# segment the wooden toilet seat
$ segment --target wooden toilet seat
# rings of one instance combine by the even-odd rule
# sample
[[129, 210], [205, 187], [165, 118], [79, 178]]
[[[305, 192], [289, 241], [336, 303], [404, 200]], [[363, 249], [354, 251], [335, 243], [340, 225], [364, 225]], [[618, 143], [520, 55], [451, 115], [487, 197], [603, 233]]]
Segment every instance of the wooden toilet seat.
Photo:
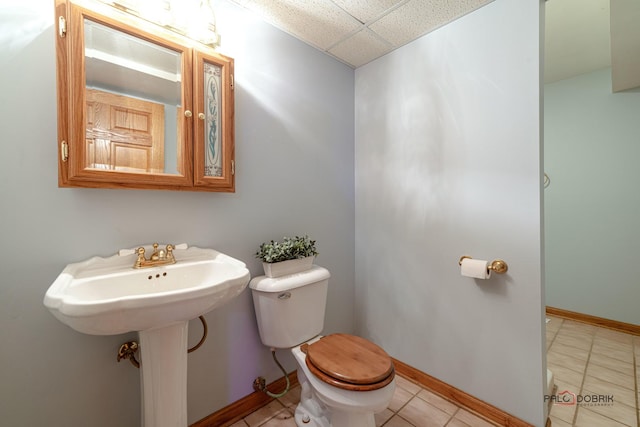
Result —
[[367, 391], [379, 389], [387, 385], [393, 380], [395, 372], [393, 363], [389, 355], [381, 348], [375, 344], [363, 338], [347, 334], [331, 334], [309, 345], [305, 344], [300, 349], [306, 353], [306, 365], [314, 375], [323, 381], [338, 388], [355, 391]]

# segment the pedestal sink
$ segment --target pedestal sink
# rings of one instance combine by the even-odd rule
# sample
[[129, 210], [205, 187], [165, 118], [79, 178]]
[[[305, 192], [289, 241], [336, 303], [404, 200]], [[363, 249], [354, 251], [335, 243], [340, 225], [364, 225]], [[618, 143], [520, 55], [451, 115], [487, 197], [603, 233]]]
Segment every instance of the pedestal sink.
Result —
[[111, 335], [138, 331], [141, 357], [142, 409], [142, 425], [146, 427], [187, 427], [186, 389], [187, 375], [187, 338], [189, 321], [214, 309], [240, 294], [248, 284], [250, 275], [245, 263], [214, 250], [194, 247], [174, 249], [175, 264], [139, 269], [132, 268], [137, 257], [133, 251], [120, 251], [126, 255], [115, 255], [107, 258], [97, 257], [68, 265], [49, 288], [44, 299], [44, 305], [63, 323], [80, 332], [95, 335]]

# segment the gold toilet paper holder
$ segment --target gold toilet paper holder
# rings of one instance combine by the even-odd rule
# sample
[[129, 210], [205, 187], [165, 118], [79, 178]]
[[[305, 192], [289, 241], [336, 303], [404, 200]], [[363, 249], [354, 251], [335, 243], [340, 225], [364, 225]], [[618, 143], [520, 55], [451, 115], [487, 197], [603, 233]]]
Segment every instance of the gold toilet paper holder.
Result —
[[[498, 274], [502, 274], [507, 272], [508, 270], [508, 266], [506, 262], [504, 260], [500, 259], [495, 259], [487, 266], [488, 272], [492, 271]], [[459, 261], [459, 265], [463, 265], [462, 264], [463, 259], [472, 259], [472, 257], [470, 256], [465, 256], [467, 255], [461, 257]]]

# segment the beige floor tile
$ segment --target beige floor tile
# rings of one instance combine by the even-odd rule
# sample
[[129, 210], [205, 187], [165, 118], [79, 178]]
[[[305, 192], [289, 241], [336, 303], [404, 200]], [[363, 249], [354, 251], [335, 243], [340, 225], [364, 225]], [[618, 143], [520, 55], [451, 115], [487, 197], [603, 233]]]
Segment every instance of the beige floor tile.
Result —
[[421, 399], [416, 397], [411, 400], [408, 404], [404, 406], [398, 414], [403, 418], [417, 427], [444, 427], [451, 417], [450, 415], [433, 406]]
[[552, 427], [572, 427], [573, 425], [572, 423], [568, 423], [560, 419], [553, 416], [550, 416], [551, 421], [552, 423]]
[[552, 331], [556, 331], [561, 328], [563, 321], [563, 319], [555, 317], [551, 317], [547, 316], [547, 319], [549, 319], [549, 321], [545, 323], [545, 324], [547, 331], [551, 330]]
[[615, 384], [607, 382], [591, 376], [585, 376], [585, 380], [583, 386], [582, 394], [592, 393], [606, 395], [612, 395], [615, 403], [622, 403], [629, 406], [636, 407], [636, 392]]
[[295, 409], [300, 400], [301, 389], [300, 385], [292, 388], [282, 397], [277, 400], [285, 407], [291, 409]]
[[[576, 411], [576, 405], [567, 405], [553, 404], [551, 407], [550, 415], [554, 417], [562, 420], [568, 423], [573, 423], [574, 418]], [[555, 383], [557, 387], [557, 391], [556, 394], [559, 394], [568, 391], [577, 395], [580, 389], [568, 384], [561, 382], [563, 381], [556, 380]]]
[[450, 420], [448, 424], [446, 424], [446, 427], [472, 427], [467, 424], [457, 419], [454, 418]]
[[582, 360], [586, 362], [588, 359], [589, 354], [589, 350], [581, 349], [575, 347], [569, 346], [555, 340], [550, 348], [550, 352], [555, 352], [563, 354]]
[[624, 424], [619, 423], [611, 419], [598, 414], [585, 408], [579, 408], [575, 424], [573, 425], [576, 427], [625, 427]]
[[630, 427], [638, 427], [637, 420], [637, 413], [636, 409], [618, 402], [611, 405], [595, 405], [583, 404], [581, 407], [607, 417]]
[[417, 395], [417, 397], [425, 401], [446, 413], [452, 415], [458, 411], [459, 407], [455, 404], [423, 388]]
[[396, 387], [393, 397], [388, 407], [391, 411], [396, 412], [398, 411], [412, 399], [414, 395], [408, 391], [400, 387]]
[[414, 427], [414, 425], [397, 415], [395, 415], [383, 426], [386, 427]]
[[269, 420], [265, 423], [260, 425], [260, 427], [297, 427], [295, 420], [292, 414], [287, 411], [282, 411], [284, 412], [280, 413], [273, 418]]
[[608, 338], [609, 337], [601, 337], [597, 336], [592, 343], [597, 344], [603, 346], [608, 347], [612, 349], [632, 353], [634, 348], [632, 342], [623, 342]]
[[621, 361], [607, 356], [595, 353], [591, 353], [589, 361], [589, 365], [593, 364], [617, 371], [624, 374], [628, 375], [633, 376], [634, 372], [634, 368], [632, 363], [626, 362]]
[[418, 393], [422, 388], [421, 386], [405, 378], [398, 375], [395, 376], [396, 386], [402, 388], [407, 391], [414, 395]]
[[[590, 337], [586, 334], [580, 333], [571, 334], [573, 333], [565, 333], [561, 331], [555, 336], [555, 343], [560, 343], [572, 347], [582, 349], [588, 351], [591, 349], [592, 341]], [[576, 334], [580, 335], [582, 336], [576, 336]]]
[[586, 331], [578, 329], [565, 328], [558, 331], [559, 335], [569, 336], [590, 341], [595, 337], [594, 331]]
[[551, 407], [550, 416], [552, 416], [570, 424], [573, 423], [577, 407], [574, 405], [560, 405], [556, 404]]
[[[464, 409], [460, 409], [454, 416], [454, 420], [460, 421], [466, 425], [473, 427], [494, 427], [495, 425], [472, 413]], [[449, 426], [450, 424], [446, 425]]]
[[286, 410], [282, 404], [276, 400], [274, 400], [268, 404], [244, 418], [244, 421], [251, 427], [255, 427], [261, 425], [281, 412]]
[[595, 340], [592, 347], [592, 353], [595, 353], [603, 355], [625, 362], [629, 363], [633, 363], [634, 359], [633, 353], [631, 350], [617, 346], [612, 346], [607, 343], [601, 341]]
[[247, 427], [248, 425], [242, 420], [239, 421], [229, 426], [230, 427]]
[[385, 410], [381, 412], [374, 415], [375, 421], [377, 427], [381, 426], [396, 414], [390, 410], [386, 408]]
[[597, 378], [601, 380], [606, 381], [631, 390], [635, 390], [635, 379], [633, 375], [627, 375], [614, 370], [603, 367], [593, 364], [589, 363], [586, 371], [586, 375]]
[[550, 342], [554, 340], [557, 335], [557, 331], [553, 331], [547, 330], [546, 331], [545, 335], [547, 342]]
[[571, 385], [575, 389], [579, 390], [581, 388], [584, 376], [584, 372], [578, 372], [560, 365], [547, 361], [547, 367], [554, 375], [554, 383], [560, 381], [567, 384]]
[[549, 350], [547, 354], [547, 362], [551, 363], [582, 373], [585, 371], [587, 363], [587, 359], [581, 359], [568, 355], [554, 351], [553, 347]]
[[564, 320], [561, 329], [569, 329], [571, 330], [592, 333], [596, 330], [595, 326], [580, 322], [569, 320]]
[[603, 328], [597, 328], [595, 334], [596, 338], [604, 338], [604, 339], [620, 343], [631, 345], [633, 344], [633, 337], [632, 335], [621, 332]]

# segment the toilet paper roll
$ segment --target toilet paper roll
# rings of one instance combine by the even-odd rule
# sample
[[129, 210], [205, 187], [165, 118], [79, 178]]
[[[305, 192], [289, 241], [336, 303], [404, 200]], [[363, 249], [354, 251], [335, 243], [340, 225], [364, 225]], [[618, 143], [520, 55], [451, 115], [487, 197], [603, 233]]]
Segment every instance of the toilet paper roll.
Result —
[[480, 279], [487, 279], [491, 277], [491, 271], [489, 268], [488, 270], [489, 262], [485, 260], [479, 260], [467, 258], [463, 258], [461, 265], [461, 272], [462, 276], [470, 277]]

